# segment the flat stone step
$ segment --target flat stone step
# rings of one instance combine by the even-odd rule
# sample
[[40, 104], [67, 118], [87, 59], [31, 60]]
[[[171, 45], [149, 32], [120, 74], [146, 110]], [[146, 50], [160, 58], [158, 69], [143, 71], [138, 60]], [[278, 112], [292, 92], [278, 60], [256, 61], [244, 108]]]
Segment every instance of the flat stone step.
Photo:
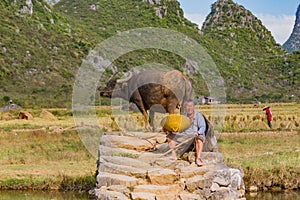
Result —
[[122, 193], [121, 192], [111, 191], [104, 190], [98, 189], [95, 190], [95, 195], [97, 198], [97, 200], [124, 200], [128, 199], [128, 197]]
[[210, 188], [212, 184], [212, 178], [203, 176], [204, 175], [198, 175], [187, 179], [186, 182], [186, 186], [188, 191], [191, 192], [192, 192], [199, 189]]
[[122, 148], [116, 148], [100, 145], [99, 144], [99, 148], [98, 153], [100, 157], [105, 156], [115, 156], [130, 157], [135, 158], [140, 156], [141, 152], [140, 152], [133, 150], [126, 149]]
[[[219, 164], [223, 163], [223, 161], [222, 154], [218, 152], [202, 152], [201, 154], [201, 158], [205, 164]], [[189, 152], [188, 155], [188, 160], [190, 163], [194, 163], [195, 161], [195, 152]]]
[[137, 138], [135, 137], [124, 136], [108, 135], [103, 135], [101, 138], [100, 143], [101, 145], [110, 147], [121, 148], [139, 151], [148, 151], [154, 149], [157, 143], [150, 140]]
[[205, 200], [207, 199], [197, 194], [193, 194], [183, 193], [181, 194], [179, 194], [179, 199], [182, 200]]
[[199, 167], [195, 164], [191, 164], [191, 165], [184, 167], [180, 168], [178, 173], [180, 178], [188, 178], [199, 175], [203, 175], [210, 171], [214, 166], [212, 165], [206, 165]]
[[143, 169], [148, 170], [150, 168], [152, 168], [150, 164], [139, 160], [134, 158], [123, 157], [126, 155], [122, 156], [101, 156], [100, 158], [100, 162], [106, 162], [121, 165], [125, 165], [129, 166]]
[[145, 139], [156, 141], [159, 144], [161, 144], [166, 142], [166, 134], [158, 132], [146, 132], [148, 133], [142, 132], [127, 132], [123, 134], [125, 135], [123, 136], [128, 136], [140, 138]]
[[133, 176], [137, 178], [141, 178], [146, 179], [147, 175], [147, 170], [134, 167], [122, 165], [114, 164], [115, 163], [103, 162], [105, 163], [101, 163], [98, 169], [98, 170], [100, 173], [104, 172], [108, 173], [112, 173], [129, 176]]
[[151, 184], [156, 185], [166, 185], [175, 184], [175, 183], [178, 179], [178, 177], [176, 173], [173, 170], [160, 168], [153, 168], [155, 169], [150, 169], [147, 174], [148, 177]]
[[138, 179], [136, 178], [124, 175], [114, 174], [112, 173], [100, 172], [97, 177], [97, 188], [102, 188], [100, 187], [105, 186], [107, 187], [113, 185], [123, 185], [127, 187], [133, 187], [137, 185], [138, 183]]
[[166, 168], [174, 170], [176, 170], [178, 169], [186, 166], [190, 166], [190, 163], [186, 161], [182, 160], [171, 160], [170, 157], [164, 156], [163, 157], [159, 157], [155, 159], [151, 162], [151, 165], [162, 168]]
[[178, 200], [178, 195], [176, 194], [163, 194], [159, 195], [156, 195], [156, 200]]
[[130, 195], [132, 200], [156, 200], [156, 198], [155, 194], [150, 193], [136, 192], [132, 192]]
[[166, 192], [174, 194], [178, 194], [181, 190], [180, 186], [177, 184], [173, 185], [168, 185], [164, 186], [154, 185], [141, 185], [135, 186], [133, 192], [150, 193], [152, 193], [158, 195], [165, 194]]

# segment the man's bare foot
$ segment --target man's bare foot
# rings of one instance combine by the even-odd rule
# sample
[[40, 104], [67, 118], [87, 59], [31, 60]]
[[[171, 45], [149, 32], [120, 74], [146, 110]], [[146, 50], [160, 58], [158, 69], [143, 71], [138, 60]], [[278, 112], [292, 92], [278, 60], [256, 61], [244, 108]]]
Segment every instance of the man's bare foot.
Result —
[[177, 156], [176, 151], [172, 151], [172, 155], [170, 157], [171, 160], [177, 160]]
[[196, 165], [199, 166], [203, 166], [204, 164], [204, 162], [199, 158], [195, 160]]
[[170, 156], [169, 159], [172, 160], [177, 160], [177, 157]]

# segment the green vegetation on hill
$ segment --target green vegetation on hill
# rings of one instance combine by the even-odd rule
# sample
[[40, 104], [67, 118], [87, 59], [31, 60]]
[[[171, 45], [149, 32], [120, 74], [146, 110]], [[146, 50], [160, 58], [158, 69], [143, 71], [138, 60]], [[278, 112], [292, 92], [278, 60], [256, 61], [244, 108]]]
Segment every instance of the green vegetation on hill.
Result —
[[228, 91], [231, 97], [233, 97], [232, 101], [238, 101], [236, 102], [251, 100], [264, 101], [268, 100], [275, 101], [287, 100], [285, 95], [290, 96], [293, 85], [285, 84], [290, 80], [287, 76], [291, 71], [290, 67], [283, 64], [286, 57], [285, 53], [275, 41], [271, 34], [254, 15], [243, 7], [234, 3], [230, 0], [220, 0], [212, 5], [212, 11], [208, 16], [202, 28], [204, 34], [216, 41], [219, 45], [218, 52], [213, 55], [222, 74], [229, 86]]
[[[62, 12], [64, 12], [73, 19], [80, 19], [81, 24], [87, 25], [92, 32], [97, 32], [95, 27], [105, 27], [106, 33], [128, 30], [127, 29], [151, 26], [168, 28], [182, 32], [196, 40], [208, 51], [215, 61], [226, 83], [228, 101], [233, 102], [278, 101], [289, 100], [293, 86], [284, 84], [289, 81], [290, 69], [284, 66], [285, 53], [275, 41], [271, 34], [251, 12], [236, 4], [231, 1], [219, 1], [212, 6], [212, 12], [207, 18], [201, 34], [194, 24], [184, 19], [182, 11], [179, 6], [177, 1], [162, 1], [160, 5], [150, 5], [140, 1], [101, 1], [101, 5], [97, 0], [92, 1], [87, 5], [80, 1], [73, 2], [61, 0], [55, 7]], [[179, 57], [160, 51], [156, 54], [151, 51], [143, 50], [145, 51], [136, 51], [126, 55], [114, 63], [119, 68], [119, 72], [128, 70], [128, 66], [132, 67], [154, 61], [172, 66], [176, 69], [181, 69], [185, 62]], [[209, 94], [200, 76], [191, 77], [197, 95]], [[155, 15], [155, 8], [165, 7], [167, 11], [163, 10], [160, 12], [168, 14], [160, 18]], [[143, 15], [134, 14], [137, 9], [143, 9]], [[97, 9], [89, 12], [91, 5], [96, 5]], [[77, 12], [79, 4], [82, 12]], [[141, 59], [142, 55], [147, 55], [146, 59]], [[218, 16], [218, 19], [213, 18], [214, 14]], [[280, 74], [283, 70], [287, 74]], [[111, 8], [114, 12], [108, 12]], [[114, 10], [116, 6], [119, 10]]]
[[[270, 33], [256, 17], [242, 7], [235, 4], [231, 1], [220, 0], [212, 6], [212, 13], [208, 16], [201, 34], [197, 26], [184, 18], [182, 9], [176, 0], [163, 0], [158, 4], [151, 5], [140, 0], [78, 0], [74, 1], [62, 0], [53, 7], [40, 0], [33, 0], [33, 14], [24, 14], [22, 9], [29, 6], [23, 1], [15, 3], [11, 0], [5, 0], [0, 3], [0, 38], [1, 42], [0, 57], [0, 105], [5, 104], [4, 97], [9, 97], [22, 106], [34, 106], [38, 107], [53, 106], [68, 106], [71, 102], [71, 95], [75, 74], [80, 65], [82, 60], [95, 45], [120, 31], [144, 27], [163, 27], [182, 32], [200, 43], [213, 58], [225, 81], [228, 102], [287, 101], [299, 101], [298, 63], [299, 57], [295, 54], [287, 55], [274, 40]], [[181, 70], [185, 63], [181, 57], [161, 50], [145, 49], [126, 54], [113, 63], [121, 73], [133, 67], [155, 61]], [[191, 77], [197, 95], [209, 95], [201, 74]], [[103, 80], [103, 84], [108, 80]]]
[[[70, 26], [68, 17], [57, 12], [50, 6], [42, 1], [33, 0], [32, 5], [28, 5], [23, 1], [17, 1], [7, 0], [0, 2], [0, 24], [1, 22], [0, 33], [1, 46], [0, 55], [0, 101], [3, 96], [7, 96], [14, 100], [14, 102], [25, 106], [31, 106], [44, 107], [58, 105], [66, 106], [66, 102], [70, 103], [70, 97], [75, 73], [83, 57], [90, 50], [82, 45], [82, 37], [80, 31]], [[27, 12], [22, 12], [22, 10], [29, 10], [32, 8], [32, 14]]]

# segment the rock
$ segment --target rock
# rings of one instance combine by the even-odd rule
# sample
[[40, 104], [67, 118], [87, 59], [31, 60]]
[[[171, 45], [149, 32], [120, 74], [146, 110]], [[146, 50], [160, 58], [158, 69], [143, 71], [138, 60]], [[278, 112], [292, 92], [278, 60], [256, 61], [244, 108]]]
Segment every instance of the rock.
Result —
[[167, 190], [168, 193], [176, 194], [180, 191], [180, 187], [179, 186], [175, 184], [176, 185], [157, 186], [159, 185], [141, 185], [135, 186], [133, 191], [136, 192], [148, 193], [152, 193], [158, 195], [165, 194]]
[[103, 136], [102, 136], [100, 144], [106, 146], [113, 147], [122, 148], [139, 151], [147, 151], [155, 148], [156, 143], [150, 143], [152, 142], [145, 139], [140, 139], [135, 137], [123, 136], [105, 135]]
[[151, 168], [151, 165], [145, 162], [143, 162], [137, 159], [121, 156], [102, 156], [100, 159], [101, 162], [107, 162], [116, 164], [120, 165], [124, 165], [133, 167], [142, 169], [147, 170]]
[[51, 126], [50, 128], [49, 126], [49, 131], [51, 131], [51, 132], [59, 134], [63, 132], [64, 130], [64, 128], [59, 126]]
[[187, 166], [189, 166], [189, 163], [187, 161], [179, 160], [175, 160], [177, 161], [172, 160], [167, 157], [158, 157], [160, 158], [156, 158], [153, 162], [152, 160], [151, 165], [157, 167], [155, 166], [162, 168], [166, 168], [174, 170]]
[[155, 194], [150, 193], [134, 192], [132, 193], [131, 194], [131, 199], [136, 200], [156, 200], [155, 195]]
[[148, 133], [142, 132], [126, 132], [122, 134], [125, 136], [136, 137], [141, 139], [145, 139], [157, 141], [160, 141], [160, 144], [164, 143], [166, 140], [166, 134], [158, 132], [152, 132]]
[[202, 189], [206, 187], [210, 187], [212, 183], [211, 184], [211, 180], [210, 180], [205, 177], [201, 175], [197, 175], [199, 176], [195, 176], [187, 179], [186, 184], [187, 190], [191, 192], [192, 192], [198, 189]]
[[238, 199], [239, 197], [238, 198], [238, 193], [236, 191], [229, 189], [231, 188], [225, 187], [221, 187], [213, 193], [212, 194], [212, 199]]
[[164, 158], [161, 158], [161, 154], [156, 154], [148, 152], [147, 152], [140, 154], [140, 156], [138, 158], [138, 160], [145, 162], [152, 163], [152, 165], [156, 165], [155, 164], [158, 160], [163, 159], [166, 161], [168, 161]]
[[257, 192], [258, 191], [258, 187], [256, 186], [250, 186], [249, 189], [250, 192]]
[[231, 180], [231, 184], [230, 182], [231, 187], [239, 190], [241, 189], [245, 190], [244, 185], [243, 178], [243, 174], [240, 170], [231, 168], [229, 169]]
[[137, 185], [138, 181], [139, 180], [133, 177], [122, 175], [101, 172], [97, 177], [97, 187], [99, 188], [103, 186], [119, 185], [123, 185], [127, 187], [132, 187]]
[[147, 174], [147, 171], [143, 169], [133, 167], [129, 166], [115, 164], [107, 162], [105, 163], [101, 163], [99, 168], [101, 172], [114, 173], [115, 173], [128, 176], [133, 176], [137, 178], [146, 178]]
[[212, 191], [208, 188], [203, 188], [205, 189], [198, 190], [193, 193], [200, 195], [203, 199], [211, 199], [212, 195]]
[[120, 192], [110, 191], [98, 189], [96, 190], [95, 191], [95, 195], [97, 198], [97, 200], [123, 200], [128, 199], [128, 197], [124, 195], [124, 194]]
[[272, 187], [271, 190], [274, 192], [278, 192], [282, 191], [282, 188], [278, 186], [274, 186], [276, 187]]
[[204, 166], [198, 167], [193, 160], [195, 156], [194, 153], [187, 153], [183, 160], [170, 160], [165, 153], [168, 149], [167, 143], [160, 145], [160, 147], [167, 146], [157, 151], [150, 151], [166, 137], [159, 133], [152, 133], [132, 132], [128, 133], [116, 132], [107, 132], [102, 136], [99, 151], [98, 165], [97, 188], [101, 188], [102, 192], [95, 195], [106, 195], [108, 200], [122, 198], [118, 196], [114, 197], [113, 195], [118, 195], [121, 193], [126, 196], [124, 199], [143, 199], [166, 200], [175, 200], [179, 199], [184, 200], [196, 199], [200, 200], [205, 199], [237, 199], [245, 197], [245, 187], [242, 179], [243, 174], [239, 169], [229, 168], [223, 163], [221, 154], [217, 152], [202, 152], [201, 156], [206, 164]]
[[43, 109], [39, 116], [40, 118], [47, 119], [56, 119], [56, 118], [52, 113], [48, 111]]
[[205, 200], [205, 198], [197, 194], [193, 194], [185, 193], [184, 194], [180, 194], [179, 196], [180, 200]]
[[193, 165], [190, 165], [179, 169], [179, 177], [182, 178], [188, 178], [198, 175], [203, 175], [207, 173], [210, 169], [210, 168], [214, 166], [210, 165], [205, 165], [201, 167], [197, 167]]
[[219, 184], [215, 183], [213, 183], [210, 189], [213, 193], [214, 192], [216, 191], [220, 188]]
[[130, 191], [126, 186], [122, 185], [112, 185], [108, 187], [107, 186], [106, 190], [111, 191], [119, 192], [125, 194], [127, 196], [131, 195], [130, 194]]
[[21, 13], [31, 15], [33, 14], [33, 4], [31, 0], [26, 0], [25, 3], [26, 4], [22, 7], [23, 8], [18, 11]]
[[218, 184], [220, 186], [228, 186], [230, 182], [229, 183], [229, 179], [228, 176], [224, 177], [218, 177], [220, 176], [216, 177], [213, 179], [213, 182]]
[[257, 197], [258, 193], [256, 192], [251, 192], [249, 193], [250, 197]]
[[98, 5], [92, 4], [91, 6], [90, 4], [90, 9], [96, 11], [98, 9]]
[[104, 156], [114, 156], [131, 157], [139, 157], [141, 154], [142, 153], [134, 150], [132, 150], [121, 148], [114, 148], [101, 145], [100, 144], [98, 152], [101, 157]]
[[148, 171], [147, 175], [149, 179], [151, 184], [158, 185], [165, 185], [174, 184], [176, 180], [178, 180], [177, 174], [172, 170], [168, 169], [156, 168], [157, 169], [152, 169]]
[[1, 119], [3, 120], [7, 120], [6, 121], [14, 119], [14, 116], [12, 114], [8, 113], [4, 113], [1, 115]]
[[[223, 163], [223, 161], [222, 154], [218, 152], [202, 152], [201, 154], [201, 158], [205, 164], [216, 164]], [[189, 152], [188, 155], [188, 160], [190, 163], [194, 163], [195, 161], [195, 152]]]
[[19, 119], [24, 119], [29, 120], [33, 119], [33, 115], [29, 112], [23, 111], [21, 111], [18, 116]]
[[160, 195], [156, 195], [156, 200], [177, 200], [178, 199], [176, 194], [164, 194]]

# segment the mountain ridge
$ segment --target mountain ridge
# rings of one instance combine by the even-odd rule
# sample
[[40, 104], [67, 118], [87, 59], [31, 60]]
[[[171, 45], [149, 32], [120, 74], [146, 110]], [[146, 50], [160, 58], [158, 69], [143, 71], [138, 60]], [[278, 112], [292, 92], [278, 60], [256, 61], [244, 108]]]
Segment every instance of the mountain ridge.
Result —
[[300, 49], [300, 3], [296, 12], [296, 18], [293, 30], [290, 36], [287, 41], [283, 44], [283, 48], [288, 52], [291, 52], [296, 51]]
[[[85, 1], [81, 0], [73, 1], [61, 0], [53, 6], [46, 6], [52, 11], [50, 16], [43, 1], [33, 0], [33, 14], [26, 17], [15, 18], [16, 7], [11, 6], [12, 0], [7, 0], [0, 4], [1, 13], [4, 9], [5, 15], [0, 23], [4, 25], [0, 30], [0, 41], [8, 41], [1, 43], [0, 62], [0, 81], [4, 86], [0, 91], [0, 105], [2, 96], [8, 96], [22, 105], [51, 106], [59, 105], [65, 106], [70, 104], [72, 88], [76, 72], [80, 65], [81, 61], [96, 44], [122, 31], [149, 26], [167, 28], [181, 32], [194, 39], [202, 45], [213, 58], [225, 80], [225, 85], [229, 102], [286, 101], [299, 100], [297, 86], [299, 85], [298, 74], [297, 54], [285, 55], [285, 53], [269, 34], [267, 29], [261, 28], [263, 32], [257, 35], [250, 28], [234, 26], [234, 21], [240, 19], [232, 13], [231, 18], [221, 18], [228, 24], [223, 24], [220, 31], [214, 26], [207, 26], [200, 31], [196, 25], [183, 17], [183, 12], [178, 2], [174, 0], [170, 1], [164, 0], [159, 1], [105, 0], [93, 0]], [[159, 50], [140, 50], [123, 56], [113, 63], [121, 73], [126, 71], [135, 66], [155, 61], [181, 70], [187, 62], [178, 56]], [[209, 95], [205, 83], [199, 74], [190, 78], [195, 86], [196, 95]], [[222, 10], [224, 5], [230, 8], [226, 13], [233, 9], [245, 9], [236, 6], [232, 1], [222, 1], [215, 2]], [[253, 16], [252, 21], [259, 24], [255, 28], [259, 29], [260, 25]], [[19, 41], [16, 45], [8, 42], [14, 40]], [[108, 78], [113, 72], [107, 72]], [[296, 97], [290, 98], [294, 92]], [[31, 57], [26, 55], [28, 50]], [[160, 7], [160, 14], [156, 9]], [[249, 13], [243, 10], [241, 13]], [[107, 82], [104, 78], [103, 83]], [[16, 65], [14, 60], [18, 61]]]

